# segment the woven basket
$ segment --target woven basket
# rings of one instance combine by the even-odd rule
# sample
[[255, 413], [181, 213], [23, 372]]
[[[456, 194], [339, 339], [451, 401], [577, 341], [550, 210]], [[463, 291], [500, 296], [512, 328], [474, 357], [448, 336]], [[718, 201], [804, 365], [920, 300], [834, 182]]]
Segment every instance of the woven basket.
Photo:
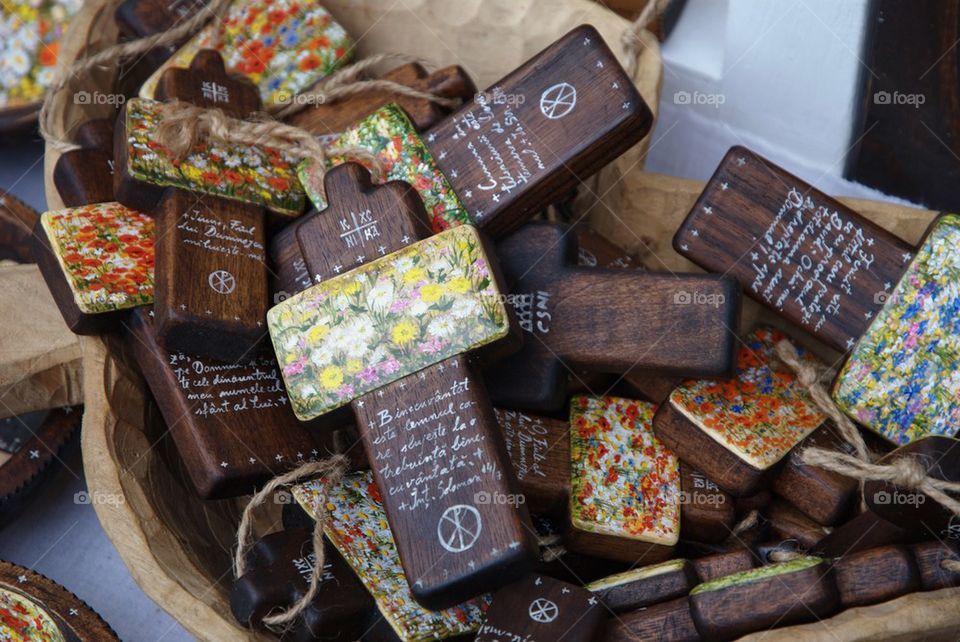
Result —
[[[118, 340], [82, 337], [85, 401], [82, 447], [89, 491], [123, 497], [123, 502], [95, 505], [100, 521], [141, 589], [200, 640], [255, 640], [271, 638], [240, 628], [231, 618], [228, 602], [231, 551], [242, 501], [204, 501], [196, 498], [167, 441], [154, 445], [164, 426], [148, 402], [143, 382]], [[470, 1], [408, 0], [388, 8], [375, 0], [327, 0], [325, 4], [351, 34], [364, 34], [359, 43], [359, 56], [377, 52], [404, 52], [441, 64], [466, 63], [480, 87], [489, 85], [574, 26], [591, 22], [616, 52], [621, 50], [620, 37], [628, 22], [594, 2], [583, 0]], [[649, 240], [656, 233], [655, 249], [668, 249], [671, 232], [700, 188], [697, 184], [648, 175], [640, 171], [646, 141], [606, 168], [595, 179], [607, 207], [593, 208], [599, 212], [615, 212]], [[940, 592], [906, 597], [886, 605], [849, 612], [829, 620], [826, 626], [843, 639], [919, 638], [953, 631], [960, 622], [959, 592]], [[61, 64], [96, 51], [116, 40], [112, 2], [88, 0], [63, 46]], [[658, 43], [645, 33], [634, 81], [651, 108], [657, 108], [662, 71]], [[67, 131], [88, 118], [107, 115], [73, 103], [66, 90], [53, 105], [54, 130]], [[61, 206], [51, 176], [58, 154], [49, 147], [45, 161], [48, 207]], [[780, 630], [776, 634], [813, 639], [827, 634], [824, 624]], [[72, 90], [112, 87], [113, 73], [106, 71], [80, 81]], [[594, 222], [612, 238], [636, 238], [636, 234], [618, 234], [613, 222], [602, 216]], [[267, 515], [257, 527], [260, 534], [276, 528], [276, 516]], [[902, 604], [894, 618], [892, 605]]]

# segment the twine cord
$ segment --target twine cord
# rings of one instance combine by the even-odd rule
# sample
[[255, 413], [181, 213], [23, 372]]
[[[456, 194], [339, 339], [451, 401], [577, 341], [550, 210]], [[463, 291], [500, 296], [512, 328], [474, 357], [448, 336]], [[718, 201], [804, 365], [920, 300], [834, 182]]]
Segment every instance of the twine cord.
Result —
[[943, 559], [941, 562], [941, 568], [948, 571], [955, 573], [960, 573], [960, 560], [952, 559]]
[[734, 526], [727, 540], [729, 542], [732, 540], [738, 539], [741, 534], [753, 528], [758, 524], [760, 517], [760, 513], [759, 509], [752, 509], [747, 514], [747, 515]]
[[[309, 478], [322, 478], [324, 482], [320, 499], [321, 506], [326, 502], [327, 489], [337, 485], [347, 470], [348, 460], [344, 455], [335, 455], [323, 460], [305, 463], [297, 468], [272, 479], [253, 495], [243, 511], [237, 534], [237, 545], [233, 562], [235, 577], [240, 578], [247, 570], [246, 558], [252, 543], [253, 513], [278, 491]], [[286, 610], [263, 618], [263, 624], [274, 627], [287, 625], [295, 619], [310, 605], [319, 590], [320, 578], [325, 562], [325, 555], [323, 537], [324, 526], [327, 520], [326, 511], [320, 511], [316, 514], [312, 538], [315, 561], [311, 574], [308, 589], [301, 598]]]
[[50, 109], [54, 96], [64, 89], [71, 79], [81, 76], [96, 68], [112, 68], [157, 48], [174, 44], [197, 31], [210, 20], [221, 21], [230, 5], [231, 0], [214, 0], [198, 11], [188, 19], [165, 31], [141, 38], [121, 43], [108, 47], [97, 53], [75, 61], [67, 68], [60, 67], [52, 86], [46, 91], [38, 119], [40, 133], [48, 144], [61, 153], [79, 148], [79, 146], [60, 139], [53, 131], [52, 115]]
[[621, 36], [621, 45], [624, 51], [623, 66], [628, 76], [632, 79], [636, 72], [641, 48], [643, 44], [641, 34], [653, 21], [664, 13], [671, 0], [649, 0], [634, 22], [627, 27]]
[[347, 66], [320, 81], [312, 88], [300, 93], [288, 104], [276, 106], [270, 110], [277, 118], [284, 119], [314, 104], [328, 104], [360, 94], [372, 92], [385, 92], [417, 99], [427, 100], [451, 109], [460, 105], [460, 99], [447, 98], [428, 92], [415, 89], [394, 81], [380, 78], [372, 79], [361, 79], [369, 70], [385, 62], [406, 63], [414, 62], [428, 66], [417, 58], [402, 54], [386, 53], [372, 56]]

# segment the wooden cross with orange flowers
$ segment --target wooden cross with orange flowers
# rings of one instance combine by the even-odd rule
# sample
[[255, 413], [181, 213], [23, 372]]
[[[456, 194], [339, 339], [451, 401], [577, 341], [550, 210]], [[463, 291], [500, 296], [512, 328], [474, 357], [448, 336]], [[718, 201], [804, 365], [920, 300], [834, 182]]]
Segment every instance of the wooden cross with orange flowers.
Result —
[[[136, 98], [126, 104], [115, 142], [115, 191], [117, 200], [143, 212], [154, 212], [157, 222], [155, 325], [158, 338], [171, 350], [228, 361], [250, 358], [266, 331], [264, 322], [268, 301], [265, 244], [265, 207], [289, 215], [299, 214], [303, 201], [294, 176], [284, 177], [284, 172], [293, 169], [274, 150], [258, 147], [230, 147], [200, 143], [183, 159], [178, 159], [155, 141], [156, 124], [164, 117], [161, 103]], [[227, 74], [221, 56], [211, 49], [199, 52], [188, 69], [169, 68], [160, 79], [155, 95], [162, 100], [177, 99], [204, 107], [220, 109], [230, 117], [243, 118], [260, 109], [259, 91], [250, 81]]]

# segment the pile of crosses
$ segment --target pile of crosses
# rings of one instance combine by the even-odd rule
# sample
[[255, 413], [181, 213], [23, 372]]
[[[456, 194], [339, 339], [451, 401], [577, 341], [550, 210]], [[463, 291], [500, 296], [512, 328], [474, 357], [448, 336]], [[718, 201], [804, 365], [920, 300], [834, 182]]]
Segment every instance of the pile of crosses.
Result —
[[[482, 640], [719, 639], [824, 618], [847, 608], [954, 585], [960, 521], [928, 496], [879, 482], [864, 483], [802, 462], [809, 445], [847, 453], [852, 447], [775, 351], [787, 335], [770, 327], [739, 329], [740, 289], [847, 357], [833, 386], [834, 403], [861, 425], [869, 448], [889, 460], [912, 455], [937, 479], [960, 480], [957, 386], [960, 221], [950, 214], [937, 220], [919, 247], [911, 246], [746, 149], [731, 149], [675, 237], [675, 248], [711, 273], [651, 273], [583, 226], [529, 221], [647, 135], [652, 114], [599, 34], [589, 26], [576, 28], [482, 93], [459, 66], [428, 73], [416, 64], [400, 66], [387, 79], [463, 103], [451, 110], [429, 100], [379, 90], [304, 108], [288, 121], [337, 147], [367, 149], [369, 167], [339, 159], [321, 168], [276, 149], [203, 140], [179, 157], [156, 138], [171, 99], [217, 109], [238, 120], [297, 95], [348, 62], [352, 40], [320, 5], [250, 0], [231, 5], [220, 33], [208, 26], [177, 49], [152, 51], [139, 65], [142, 86], [113, 119], [86, 122], [75, 134], [81, 148], [61, 156], [53, 177], [67, 209], [45, 212], [35, 229], [40, 267], [70, 329], [82, 334], [118, 333], [129, 343], [199, 497], [209, 499], [247, 495], [275, 476], [335, 453], [348, 455], [352, 469], [335, 485], [319, 479], [296, 486], [281, 530], [255, 544], [231, 594], [234, 615], [251, 628], [303, 597], [314, 569], [312, 517], [323, 516], [326, 551], [318, 596], [282, 631], [286, 639], [441, 639], [476, 634]], [[117, 13], [125, 34], [137, 38], [162, 30], [197, 7], [129, 0]], [[802, 362], [821, 369], [814, 354], [799, 347]]]

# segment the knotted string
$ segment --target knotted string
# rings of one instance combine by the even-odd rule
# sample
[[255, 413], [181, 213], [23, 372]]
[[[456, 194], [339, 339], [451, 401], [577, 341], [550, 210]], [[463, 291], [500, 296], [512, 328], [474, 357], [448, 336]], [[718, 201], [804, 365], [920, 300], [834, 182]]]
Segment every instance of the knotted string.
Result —
[[654, 20], [663, 14], [672, 0], [649, 0], [635, 20], [626, 28], [621, 36], [621, 45], [624, 51], [623, 66], [629, 78], [633, 79], [637, 68], [640, 50], [643, 45], [641, 34]]
[[[306, 479], [320, 478], [324, 481], [321, 487], [320, 506], [325, 503], [329, 490], [338, 484], [347, 470], [348, 460], [344, 455], [335, 455], [326, 459], [314, 462], [308, 462], [295, 469], [274, 478], [253, 495], [243, 511], [237, 534], [237, 545], [233, 562], [235, 577], [239, 578], [245, 573], [247, 568], [246, 557], [252, 544], [253, 513], [279, 490], [283, 490]], [[304, 595], [286, 610], [263, 618], [263, 624], [273, 627], [284, 627], [297, 618], [310, 604], [316, 596], [319, 589], [320, 579], [325, 562], [325, 551], [323, 537], [324, 527], [328, 519], [326, 510], [320, 510], [314, 516], [315, 520], [312, 538], [315, 561], [312, 569], [308, 588]]]

